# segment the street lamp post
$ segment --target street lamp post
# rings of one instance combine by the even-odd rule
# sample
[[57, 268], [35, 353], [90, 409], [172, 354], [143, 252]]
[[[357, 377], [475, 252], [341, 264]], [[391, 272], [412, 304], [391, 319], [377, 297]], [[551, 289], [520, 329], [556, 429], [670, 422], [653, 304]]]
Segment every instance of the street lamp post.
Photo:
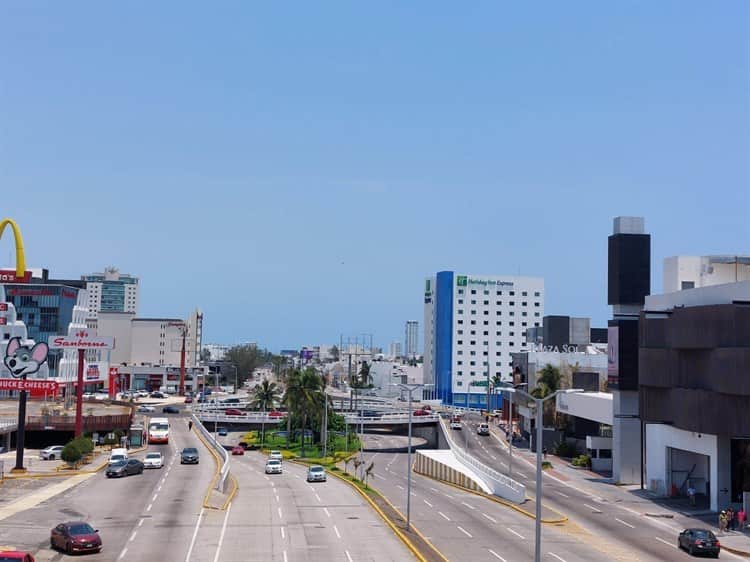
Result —
[[542, 451], [543, 429], [543, 403], [548, 400], [553, 398], [558, 394], [582, 393], [584, 389], [571, 389], [559, 390], [550, 394], [543, 398], [537, 398], [528, 393], [517, 388], [503, 388], [512, 395], [517, 393], [534, 402], [536, 409], [536, 459], [537, 463], [536, 470], [536, 499], [535, 522], [535, 562], [541, 562], [541, 530], [542, 486], [542, 469], [543, 455]]

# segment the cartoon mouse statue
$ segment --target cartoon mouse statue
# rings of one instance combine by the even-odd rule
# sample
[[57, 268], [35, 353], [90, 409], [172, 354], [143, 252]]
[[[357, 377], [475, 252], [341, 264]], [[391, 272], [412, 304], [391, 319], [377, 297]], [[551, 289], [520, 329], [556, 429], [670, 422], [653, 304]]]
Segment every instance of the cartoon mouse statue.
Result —
[[46, 361], [48, 352], [48, 344], [41, 342], [36, 344], [32, 347], [21, 344], [21, 338], [15, 337], [9, 341], [6, 350], [6, 354], [3, 362], [14, 378], [21, 378], [27, 375], [38, 372], [43, 363]]

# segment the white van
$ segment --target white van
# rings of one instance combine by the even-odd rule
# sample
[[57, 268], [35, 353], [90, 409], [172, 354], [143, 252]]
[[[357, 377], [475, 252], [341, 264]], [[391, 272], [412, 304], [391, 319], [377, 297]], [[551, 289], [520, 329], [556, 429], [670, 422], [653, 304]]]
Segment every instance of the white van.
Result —
[[111, 450], [109, 461], [110, 465], [115, 462], [122, 460], [128, 460], [128, 453], [127, 449], [123, 448], [115, 448]]

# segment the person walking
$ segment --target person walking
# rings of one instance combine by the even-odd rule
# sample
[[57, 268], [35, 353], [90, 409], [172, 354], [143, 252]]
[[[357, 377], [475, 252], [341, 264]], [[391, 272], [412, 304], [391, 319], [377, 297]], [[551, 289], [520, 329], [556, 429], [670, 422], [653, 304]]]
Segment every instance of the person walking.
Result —
[[740, 531], [744, 531], [745, 527], [746, 515], [746, 511], [745, 513], [744, 508], [741, 507], [739, 511], [737, 513], [737, 518], [738, 526]]
[[734, 511], [732, 507], [730, 507], [726, 510], [727, 522], [727, 529], [732, 532], [735, 528], [735, 522]]
[[687, 493], [690, 503], [691, 507], [696, 505], [696, 500], [695, 496], [696, 492], [695, 488], [690, 484], [687, 489]]
[[725, 511], [721, 511], [719, 515], [719, 534], [723, 535], [726, 528], [727, 522], [726, 512]]
[[192, 431], [193, 423], [191, 419], [190, 421], [189, 419], [188, 424], [189, 431]]

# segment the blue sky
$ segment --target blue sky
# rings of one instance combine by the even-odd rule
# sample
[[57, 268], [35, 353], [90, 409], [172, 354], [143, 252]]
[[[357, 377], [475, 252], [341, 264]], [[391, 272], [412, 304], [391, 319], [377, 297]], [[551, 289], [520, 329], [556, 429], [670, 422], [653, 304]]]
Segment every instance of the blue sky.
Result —
[[[48, 267], [55, 276], [76, 276], [112, 265], [141, 277], [141, 314], [186, 316], [196, 305], [204, 310], [207, 342], [255, 341], [271, 349], [337, 341], [340, 334], [373, 333], [377, 344], [403, 338], [404, 321], [422, 318], [423, 278], [439, 270], [543, 276], [546, 284], [546, 313], [591, 316], [597, 326], [606, 323], [606, 242], [615, 215], [643, 215], [652, 238], [653, 290], [661, 291], [661, 261], [666, 255], [750, 252], [750, 5], [742, 0], [708, 1], [499, 3], [385, 2], [369, 5], [344, 2], [255, 3], [135, 2], [125, 4], [32, 2], [2, 5], [0, 18], [0, 215], [13, 217], [22, 225], [29, 265]], [[0, 243], [0, 263], [7, 264], [12, 245], [8, 235]]]

